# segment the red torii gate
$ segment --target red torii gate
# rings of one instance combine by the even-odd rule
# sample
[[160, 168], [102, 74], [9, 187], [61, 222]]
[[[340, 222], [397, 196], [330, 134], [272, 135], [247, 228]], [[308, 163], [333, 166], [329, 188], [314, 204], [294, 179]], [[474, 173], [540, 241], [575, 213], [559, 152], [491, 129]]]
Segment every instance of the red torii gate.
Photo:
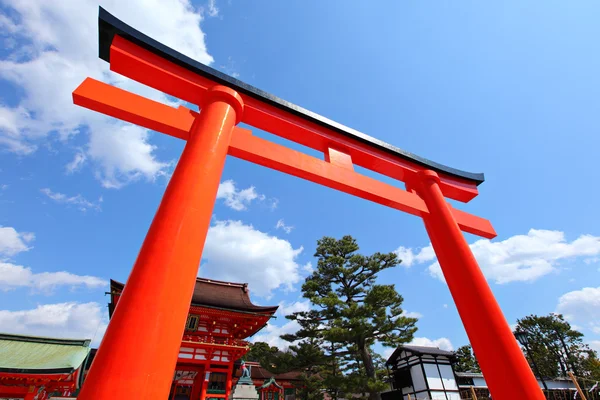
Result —
[[[174, 108], [88, 78], [73, 93], [74, 103], [187, 141], [141, 249], [79, 397], [83, 400], [99, 400], [121, 398], [165, 399], [169, 391], [196, 277], [226, 156], [230, 155], [339, 190], [422, 218], [467, 333], [494, 399], [545, 399], [543, 394], [506, 321], [461, 231], [489, 238], [497, 236], [489, 221], [453, 208], [445, 201], [446, 197], [467, 203], [478, 194], [477, 186], [484, 181], [483, 175], [456, 170], [430, 161], [399, 149], [273, 96], [184, 56], [132, 28], [100, 8], [99, 19], [99, 57], [110, 63], [111, 70], [200, 107], [200, 113], [184, 107]], [[253, 136], [251, 131], [235, 126], [241, 122], [323, 152], [325, 161]], [[404, 182], [406, 191], [354, 172], [353, 163]]]

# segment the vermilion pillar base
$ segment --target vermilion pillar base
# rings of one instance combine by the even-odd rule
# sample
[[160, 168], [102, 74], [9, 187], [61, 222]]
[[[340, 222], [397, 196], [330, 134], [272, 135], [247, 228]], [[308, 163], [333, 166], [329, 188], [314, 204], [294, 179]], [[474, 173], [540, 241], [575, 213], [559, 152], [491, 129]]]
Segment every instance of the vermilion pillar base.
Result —
[[241, 118], [243, 103], [236, 91], [217, 85], [209, 91], [206, 102], [192, 126], [186, 146], [171, 179], [139, 254], [78, 398], [84, 400], [149, 399], [167, 399], [171, 385], [197, 273], [233, 128]]
[[541, 400], [545, 398], [495, 298], [452, 214], [450, 207], [445, 201], [439, 186], [439, 177], [435, 172], [426, 170], [418, 174], [419, 181], [411, 185], [423, 199], [430, 213], [423, 217], [425, 225], [444, 275], [491, 393], [495, 400], [512, 400], [516, 399]]

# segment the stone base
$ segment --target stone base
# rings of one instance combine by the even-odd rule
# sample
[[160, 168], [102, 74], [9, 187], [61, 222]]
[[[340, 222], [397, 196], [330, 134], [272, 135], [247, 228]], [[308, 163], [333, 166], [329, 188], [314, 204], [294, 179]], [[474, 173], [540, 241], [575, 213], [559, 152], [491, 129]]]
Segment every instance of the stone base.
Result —
[[235, 386], [232, 394], [231, 399], [236, 400], [259, 400], [259, 395], [254, 385], [239, 384]]

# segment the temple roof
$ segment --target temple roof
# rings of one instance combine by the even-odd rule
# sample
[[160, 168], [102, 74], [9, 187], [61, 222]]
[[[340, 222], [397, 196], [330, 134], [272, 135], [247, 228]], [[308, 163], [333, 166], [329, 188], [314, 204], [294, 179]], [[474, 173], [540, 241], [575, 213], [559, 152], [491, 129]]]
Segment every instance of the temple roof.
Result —
[[387, 360], [386, 364], [392, 364], [398, 357], [401, 353], [403, 351], [417, 355], [430, 355], [436, 357], [440, 356], [444, 357], [453, 358], [455, 357], [455, 353], [451, 351], [442, 350], [437, 347], [416, 346], [410, 345], [402, 345], [397, 348]]
[[263, 385], [258, 388], [260, 389], [264, 389], [269, 387], [273, 385], [279, 389], [282, 389], [283, 387], [277, 383], [274, 377], [273, 376], [266, 380]]
[[0, 333], [0, 372], [27, 374], [46, 374], [71, 373], [80, 367], [87, 357], [90, 350], [90, 340], [59, 339], [51, 338], [6, 334]]
[[[301, 376], [301, 371], [292, 371], [284, 373], [276, 374], [270, 372], [255, 362], [246, 362], [246, 364], [250, 369], [251, 378], [253, 379], [266, 381], [272, 378], [279, 381], [288, 380], [299, 380], [300, 374]], [[236, 362], [236, 367], [234, 367], [234, 372], [233, 376], [237, 378], [241, 377], [242, 373], [241, 369], [237, 367], [239, 367], [239, 363]]]
[[[273, 314], [278, 308], [278, 306], [261, 306], [255, 305], [250, 301], [248, 285], [245, 283], [234, 283], [202, 278], [197, 278], [192, 299], [192, 305], [223, 309], [234, 311], [255, 313], [268, 314]], [[111, 292], [119, 292], [123, 290], [124, 284], [111, 279]]]

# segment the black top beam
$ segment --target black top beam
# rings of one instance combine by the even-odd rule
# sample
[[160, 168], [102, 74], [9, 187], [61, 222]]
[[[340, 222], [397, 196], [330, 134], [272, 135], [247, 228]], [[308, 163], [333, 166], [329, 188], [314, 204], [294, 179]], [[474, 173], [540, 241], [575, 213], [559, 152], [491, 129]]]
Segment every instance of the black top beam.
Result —
[[131, 27], [115, 17], [100, 6], [99, 11], [99, 57], [110, 63], [110, 47], [115, 34], [120, 36], [153, 53], [197, 74], [275, 107], [332, 130], [352, 139], [356, 140], [400, 158], [450, 176], [470, 181], [478, 185], [484, 181], [484, 175], [480, 173], [471, 173], [452, 168], [429, 160], [398, 148], [317, 114], [265, 92], [192, 59], [164, 45]]

